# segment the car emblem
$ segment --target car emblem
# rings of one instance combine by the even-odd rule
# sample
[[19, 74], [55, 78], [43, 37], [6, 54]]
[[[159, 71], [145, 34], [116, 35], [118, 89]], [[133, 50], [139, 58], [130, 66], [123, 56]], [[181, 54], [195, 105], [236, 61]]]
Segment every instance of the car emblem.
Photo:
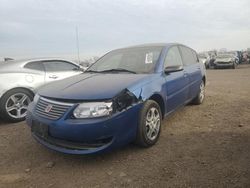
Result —
[[45, 108], [45, 112], [48, 113], [50, 112], [53, 106], [50, 104]]

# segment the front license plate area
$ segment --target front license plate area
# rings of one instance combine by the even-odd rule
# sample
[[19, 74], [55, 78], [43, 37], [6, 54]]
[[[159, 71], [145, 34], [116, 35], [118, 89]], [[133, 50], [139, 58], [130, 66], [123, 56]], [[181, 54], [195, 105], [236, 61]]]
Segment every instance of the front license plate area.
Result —
[[46, 125], [36, 121], [33, 121], [31, 128], [31, 131], [35, 134], [44, 138], [47, 138], [48, 136], [48, 125]]

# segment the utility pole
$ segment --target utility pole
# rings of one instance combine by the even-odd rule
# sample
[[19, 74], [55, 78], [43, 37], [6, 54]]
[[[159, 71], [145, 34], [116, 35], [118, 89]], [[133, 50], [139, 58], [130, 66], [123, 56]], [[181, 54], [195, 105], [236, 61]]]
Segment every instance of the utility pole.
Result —
[[76, 25], [76, 44], [77, 50], [78, 62], [80, 65], [80, 61], [79, 48], [79, 41], [78, 32], [78, 28]]

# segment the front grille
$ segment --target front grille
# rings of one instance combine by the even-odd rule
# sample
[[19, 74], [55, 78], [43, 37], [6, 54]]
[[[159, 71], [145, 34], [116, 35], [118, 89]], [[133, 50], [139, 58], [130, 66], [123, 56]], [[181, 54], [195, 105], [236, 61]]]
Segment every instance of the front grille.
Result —
[[222, 65], [226, 64], [230, 64], [232, 62], [217, 62], [217, 64], [222, 64]]
[[41, 117], [53, 120], [56, 120], [63, 116], [68, 109], [74, 105], [70, 103], [65, 103], [51, 100], [41, 97], [39, 99], [35, 110], [37, 115]]

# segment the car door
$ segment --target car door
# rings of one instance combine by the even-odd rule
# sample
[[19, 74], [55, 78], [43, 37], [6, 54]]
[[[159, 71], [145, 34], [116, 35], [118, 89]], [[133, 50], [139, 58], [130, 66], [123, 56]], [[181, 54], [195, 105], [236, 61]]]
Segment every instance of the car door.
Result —
[[180, 49], [184, 65], [185, 68], [184, 68], [187, 73], [189, 77], [189, 84], [188, 82], [189, 87], [188, 100], [193, 100], [191, 99], [195, 98], [199, 91], [199, 89], [201, 82], [202, 79], [201, 66], [199, 63], [198, 57], [195, 51], [189, 48], [184, 46], [180, 46]]
[[[182, 71], [173, 72], [166, 74], [165, 75], [166, 82], [165, 84], [165, 88], [167, 95], [167, 103], [166, 105], [167, 113], [169, 113], [176, 109], [178, 107], [182, 105], [186, 102], [188, 94], [188, 86], [189, 80], [188, 76], [183, 69]], [[177, 46], [172, 46], [168, 51], [165, 58], [164, 65], [164, 70], [166, 67], [175, 66], [183, 66], [183, 64], [181, 56], [179, 50]]]
[[43, 61], [43, 62], [45, 69], [45, 82], [48, 83], [54, 81], [59, 80], [76, 75], [81, 73], [82, 72], [79, 68], [79, 67], [69, 62], [58, 60], [52, 60], [50, 61]]
[[31, 62], [27, 62], [23, 67], [24, 68], [28, 70], [30, 70], [25, 72], [25, 82], [27, 86], [28, 84], [31, 88], [35, 89], [41, 86], [45, 83], [45, 70], [42, 62], [40, 61], [29, 61]]

